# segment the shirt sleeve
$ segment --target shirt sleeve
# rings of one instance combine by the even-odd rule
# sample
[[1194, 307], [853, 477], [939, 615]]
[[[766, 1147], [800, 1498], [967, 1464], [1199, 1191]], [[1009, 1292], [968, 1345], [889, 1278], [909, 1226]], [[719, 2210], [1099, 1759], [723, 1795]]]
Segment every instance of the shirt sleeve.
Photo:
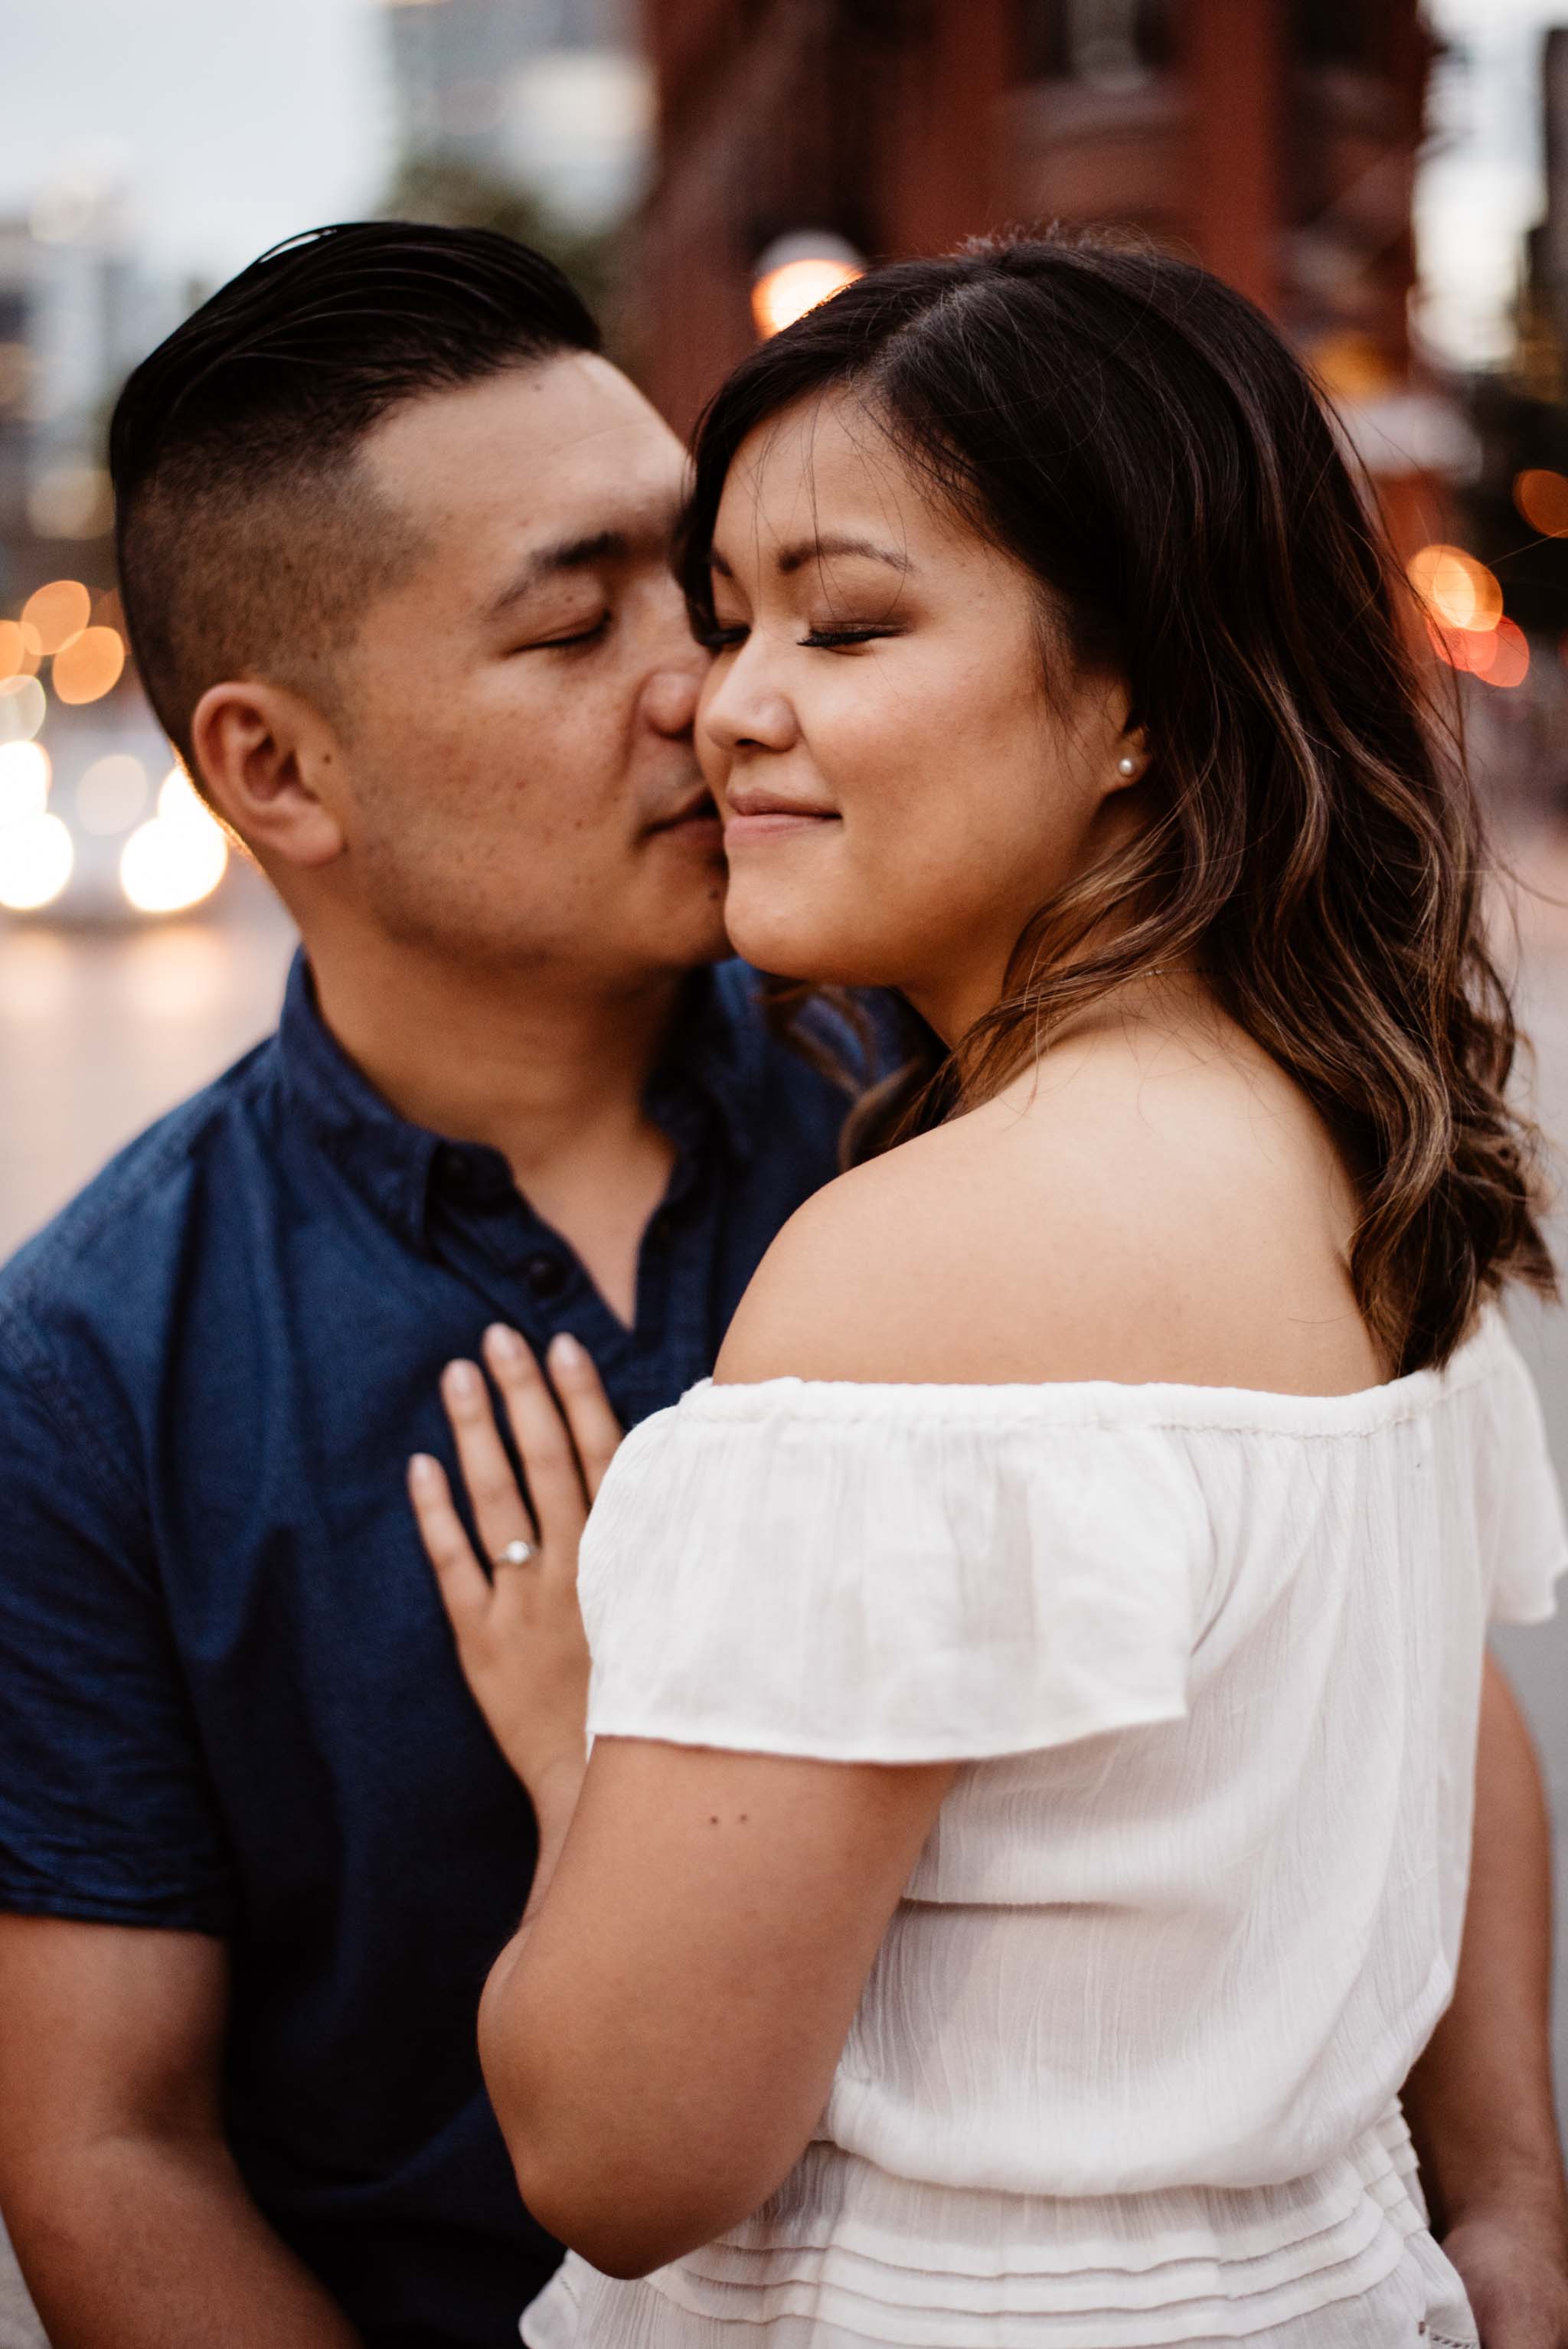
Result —
[[1505, 1357], [1491, 1390], [1491, 1423], [1480, 1518], [1490, 1569], [1490, 1614], [1493, 1622], [1532, 1626], [1546, 1621], [1556, 1612], [1555, 1583], [1568, 1567], [1568, 1536], [1560, 1485], [1552, 1460], [1534, 1380], [1511, 1339], [1504, 1339]]
[[0, 1330], [0, 1910], [111, 1923], [226, 1933], [235, 1907], [232, 1862], [202, 1759], [159, 1584], [146, 1509], [128, 1480], [113, 1470], [89, 1393], [55, 1370], [46, 1350], [10, 1323]]
[[[1207, 1510], [1181, 1447], [1164, 1430], [1044, 1423], [1028, 1414], [990, 1424], [983, 1390], [857, 1389], [779, 1381], [751, 1388], [703, 1388], [635, 1431], [609, 1472], [583, 1544], [581, 1588], [593, 1661], [590, 1732], [841, 1761], [913, 1762], [999, 1756], [1181, 1716], [1212, 1551]], [[976, 1409], [944, 1409], [943, 1397], [962, 1393]]]

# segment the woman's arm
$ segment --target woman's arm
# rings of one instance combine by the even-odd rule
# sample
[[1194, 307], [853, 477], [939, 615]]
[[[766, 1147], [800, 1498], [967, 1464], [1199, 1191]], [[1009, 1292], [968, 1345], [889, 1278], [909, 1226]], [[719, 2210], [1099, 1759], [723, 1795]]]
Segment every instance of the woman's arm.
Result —
[[587, 1490], [595, 1490], [618, 1433], [588, 1365], [550, 1361], [562, 1411], [521, 1340], [490, 1332], [485, 1358], [504, 1402], [534, 1508], [526, 1511], [478, 1373], [449, 1375], [442, 1384], [482, 1554], [496, 1559], [512, 1540], [538, 1541], [534, 1558], [485, 1570], [434, 1462], [415, 1464], [409, 1486], [471, 1688], [532, 1798], [540, 1822], [541, 1858], [523, 1925], [495, 1968], [481, 2007], [480, 2054], [524, 2199], [540, 2220], [607, 2273], [638, 2274], [707, 2240], [749, 2213], [779, 2185], [810, 2142], [876, 1949], [953, 1775], [952, 1766], [847, 1765], [614, 1738], [600, 1740], [583, 1782], [583, 1733], [587, 1669], [573, 1584]]
[[811, 2139], [874, 1954], [953, 1776], [953, 1766], [845, 1765], [611, 1738], [598, 1740], [550, 1893], [494, 1969], [481, 2006], [480, 2049], [488, 2085], [528, 2206], [547, 2227], [608, 2274], [638, 2276], [711, 2240], [748, 2215], [778, 2188]]
[[1530, 1737], [1505, 1678], [1489, 1658], [1481, 1702], [1472, 1868], [1462, 1949], [1453, 2001], [1406, 2085], [1405, 2099], [1440, 2240], [1463, 2278], [1489, 2349], [1568, 2349], [1568, 2202], [1553, 2106], [1550, 2033], [1551, 1878], [1549, 1827], [1540, 1775]]

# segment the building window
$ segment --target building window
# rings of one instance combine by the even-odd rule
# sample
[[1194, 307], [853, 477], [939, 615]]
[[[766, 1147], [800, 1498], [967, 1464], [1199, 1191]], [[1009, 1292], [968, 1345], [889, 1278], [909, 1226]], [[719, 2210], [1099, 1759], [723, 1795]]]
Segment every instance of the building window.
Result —
[[1105, 86], [1139, 81], [1168, 64], [1170, 55], [1169, 0], [1023, 0], [1023, 45], [1029, 78], [1064, 78]]

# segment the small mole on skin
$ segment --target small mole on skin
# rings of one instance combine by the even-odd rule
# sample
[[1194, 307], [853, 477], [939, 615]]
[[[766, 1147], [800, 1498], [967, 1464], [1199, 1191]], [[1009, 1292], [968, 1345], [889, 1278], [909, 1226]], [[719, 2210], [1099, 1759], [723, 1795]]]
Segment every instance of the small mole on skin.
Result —
[[719, 1823], [718, 1818], [717, 1815], [712, 1815], [708, 1823], [716, 1825]]
[[743, 1824], [748, 1823], [748, 1815], [741, 1813], [738, 1816], [738, 1823]]

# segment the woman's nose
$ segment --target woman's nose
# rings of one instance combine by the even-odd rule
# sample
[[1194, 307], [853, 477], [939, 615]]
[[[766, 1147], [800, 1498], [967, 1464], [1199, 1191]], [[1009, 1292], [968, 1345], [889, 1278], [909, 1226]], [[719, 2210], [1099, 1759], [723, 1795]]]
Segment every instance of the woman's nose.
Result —
[[748, 647], [744, 646], [709, 681], [702, 694], [697, 720], [698, 731], [727, 756], [750, 748], [779, 752], [791, 748], [799, 736], [797, 718], [789, 698], [767, 683], [755, 663], [748, 658]]

